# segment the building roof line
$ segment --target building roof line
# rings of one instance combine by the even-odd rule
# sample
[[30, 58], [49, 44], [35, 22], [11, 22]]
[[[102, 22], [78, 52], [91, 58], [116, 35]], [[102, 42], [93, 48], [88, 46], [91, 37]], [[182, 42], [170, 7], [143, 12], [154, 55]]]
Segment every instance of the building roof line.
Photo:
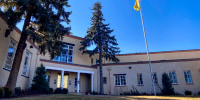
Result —
[[[161, 60], [151, 61], [151, 63], [163, 63], [172, 62], [176, 62], [189, 61], [200, 61], [200, 58], [193, 58], [189, 59], [180, 59], [166, 60]], [[103, 64], [103, 66], [107, 66], [116, 65], [124, 65], [137, 64], [147, 64], [150, 62], [146, 61], [138, 61], [136, 62], [127, 62], [115, 63], [111, 63]], [[94, 65], [97, 66], [99, 65]]]
[[80, 40], [84, 41], [86, 39], [78, 36], [73, 35], [69, 35], [65, 34], [64, 36], [69, 37]]
[[[184, 52], [189, 52], [196, 51], [200, 51], [200, 49], [192, 49], [190, 50], [179, 50], [171, 51], [167, 51], [153, 52], [149, 52], [149, 54], [158, 54], [167, 53], [171, 53]], [[134, 53], [120, 54], [116, 54], [116, 56], [124, 56], [137, 55], [146, 55], [146, 52], [142, 52], [144, 53]]]

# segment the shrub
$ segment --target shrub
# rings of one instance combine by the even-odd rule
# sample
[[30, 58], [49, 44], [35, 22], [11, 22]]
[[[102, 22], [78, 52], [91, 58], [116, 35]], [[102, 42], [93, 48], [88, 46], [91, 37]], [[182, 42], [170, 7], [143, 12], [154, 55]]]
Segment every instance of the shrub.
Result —
[[142, 93], [140, 94], [142, 95], [148, 95], [148, 93], [144, 92]]
[[62, 91], [63, 94], [67, 94], [68, 93], [68, 89], [64, 88]]
[[0, 98], [3, 98], [4, 96], [4, 89], [0, 87]]
[[132, 85], [131, 95], [139, 95], [140, 94], [138, 90]]
[[49, 93], [52, 94], [53, 92], [53, 88], [49, 88]]
[[61, 88], [57, 88], [54, 92], [54, 94], [61, 94]]
[[34, 94], [34, 91], [29, 88], [30, 89], [24, 90], [22, 90], [22, 95], [30, 95]]
[[174, 89], [172, 86], [171, 81], [169, 78], [169, 76], [165, 73], [163, 73], [162, 76], [162, 83], [163, 89], [161, 91], [163, 95], [174, 95], [175, 94]]
[[200, 95], [200, 91], [199, 91], [197, 95]]
[[90, 92], [90, 94], [94, 95], [98, 95], [98, 92], [92, 91], [94, 92]]
[[40, 67], [37, 67], [36, 71], [36, 75], [33, 80], [33, 83], [31, 87], [31, 90], [35, 91], [35, 92], [40, 94], [43, 93], [48, 93], [49, 91], [49, 85], [47, 80], [46, 79], [46, 72], [45, 67], [43, 67], [42, 63]]
[[9, 98], [10, 98], [12, 94], [12, 90], [6, 87], [2, 88], [4, 89], [4, 97]]
[[16, 86], [15, 91], [16, 96], [21, 96], [22, 92], [21, 87], [17, 87]]
[[65, 89], [57, 88], [54, 92], [54, 94], [61, 94], [61, 93], [63, 94], [67, 94], [68, 93], [68, 89], [64, 88]]
[[192, 95], [192, 92], [188, 90], [186, 90], [185, 93], [185, 95]]
[[120, 93], [120, 95], [131, 95], [131, 93], [129, 92], [122, 92], [124, 93]]

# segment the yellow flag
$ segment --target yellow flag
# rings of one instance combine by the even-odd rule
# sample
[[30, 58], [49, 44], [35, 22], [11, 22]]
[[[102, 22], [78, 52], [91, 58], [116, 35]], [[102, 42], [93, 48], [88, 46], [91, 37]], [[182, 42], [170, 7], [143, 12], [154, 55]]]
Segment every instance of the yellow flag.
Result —
[[133, 8], [137, 11], [139, 11], [140, 5], [139, 4], [139, 0], [136, 0], [135, 4]]

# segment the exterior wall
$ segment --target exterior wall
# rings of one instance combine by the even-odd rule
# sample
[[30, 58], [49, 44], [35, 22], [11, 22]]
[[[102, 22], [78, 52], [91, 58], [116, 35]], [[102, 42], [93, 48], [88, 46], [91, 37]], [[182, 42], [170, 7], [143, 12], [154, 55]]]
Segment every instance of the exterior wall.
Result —
[[[184, 59], [199, 58], [200, 52], [200, 50], [185, 50], [181, 51], [176, 51], [160, 52], [154, 52], [150, 53], [150, 57], [152, 61], [161, 60], [167, 60], [180, 59]], [[146, 53], [137, 53], [133, 54], [120, 54], [115, 56], [120, 59], [120, 62], [131, 62], [144, 61], [148, 61], [148, 59]], [[112, 61], [106, 61], [106, 63], [112, 63]]]
[[[148, 63], [144, 64], [139, 64], [119, 65], [103, 66], [104, 77], [107, 77], [107, 80], [110, 77], [110, 84], [108, 80], [107, 84], [104, 84], [104, 90], [106, 94], [109, 94], [110, 89], [112, 89], [111, 90], [111, 94], [115, 95], [119, 95], [119, 93], [125, 92], [129, 92], [131, 91], [133, 85], [140, 93], [153, 93], [153, 91], [151, 79], [150, 74], [149, 67]], [[197, 61], [188, 61], [172, 62], [152, 63], [152, 72], [156, 72], [157, 73], [158, 83], [159, 85], [156, 86], [156, 90], [159, 94], [161, 92], [159, 88], [160, 86], [162, 89], [162, 75], [165, 71], [168, 75], [169, 73], [169, 71], [175, 71], [178, 83], [178, 84], [173, 85], [175, 92], [176, 93], [180, 94], [184, 94], [185, 90], [187, 90], [192, 91], [193, 95], [195, 95], [199, 92], [200, 86], [200, 73], [199, 75], [200, 67], [200, 62], [199, 60]], [[126, 74], [126, 86], [115, 86], [114, 83], [114, 74]], [[185, 82], [184, 71], [185, 71], [188, 70], [192, 73], [191, 74], [193, 82], [192, 84], [188, 84]], [[137, 73], [142, 73], [144, 86], [143, 84], [142, 86], [137, 85]], [[108, 69], [112, 69], [110, 72], [110, 76], [109, 75]], [[132, 68], [130, 69], [127, 67], [131, 66]], [[111, 87], [112, 88], [110, 88], [109, 87], [111, 83]]]
[[[90, 66], [86, 67], [88, 66], [75, 65], [63, 63], [61, 63], [50, 61], [46, 61], [40, 60], [40, 64], [42, 63], [44, 66], [49, 67], [58, 68], [58, 72], [59, 70], [59, 68], [70, 70], [75, 70], [80, 71], [80, 78], [82, 87], [81, 85], [80, 90], [81, 90], [81, 89], [85, 91], [80, 91], [81, 92], [87, 92], [84, 90], [88, 90], [89, 89], [85, 89], [89, 86], [87, 85], [83, 85], [86, 84], [90, 84], [90, 79], [89, 81], [90, 77], [89, 79], [90, 74], [85, 76], [86, 73], [82, 72], [85, 71], [93, 72], [94, 74], [93, 85], [94, 83], [93, 88], [94, 89], [92, 90], [97, 91], [97, 84], [96, 86], [98, 78], [97, 77], [97, 71], [96, 67], [88, 67]], [[73, 86], [74, 86], [74, 82], [73, 84], [74, 81], [73, 81], [76, 76], [77, 78], [77, 74], [75, 71], [75, 74], [73, 73], [74, 74], [70, 73], [69, 76], [69, 80], [71, 80], [72, 87], [69, 87], [69, 92], [72, 91], [74, 91], [75, 90]], [[55, 85], [51, 85], [49, 86], [53, 86]], [[82, 86], [87, 86], [85, 87]]]
[[[84, 93], [86, 92], [90, 92], [91, 88], [91, 76], [90, 74], [80, 73], [80, 92]], [[58, 73], [61, 73], [61, 71], [49, 70], [47, 70], [47, 75], [51, 76], [50, 77], [49, 84], [50, 88], [53, 88], [55, 90], [57, 87]], [[77, 91], [77, 87], [75, 87], [75, 78], [77, 78], [77, 73], [73, 72], [67, 72], [69, 73], [68, 78], [68, 91], [71, 92], [75, 92]]]
[[[91, 86], [90, 88], [91, 84], [90, 86], [91, 81], [90, 78], [90, 74], [88, 74], [80, 73], [80, 91], [81, 93], [90, 92]], [[77, 73], [74, 73], [70, 72], [69, 75], [69, 81], [71, 81], [71, 85], [68, 84], [68, 88], [69, 92], [76, 92], [77, 91], [77, 87], [75, 87], [75, 78], [77, 78]]]
[[46, 74], [50, 76], [49, 83], [49, 87], [54, 89], [54, 91], [57, 87], [57, 83], [58, 73], [61, 71], [57, 71], [47, 70], [47, 73]]
[[[69, 44], [74, 44], [75, 46], [73, 48], [73, 64], [89, 65], [91, 65], [91, 57], [90, 59], [89, 55], [86, 54], [82, 55], [82, 51], [79, 50], [80, 46], [81, 48], [81, 43], [79, 43], [85, 39], [74, 36], [70, 36], [72, 35], [68, 36], [66, 35], [65, 37], [64, 35], [63, 42], [71, 43]], [[42, 59], [50, 60], [50, 56], [47, 52], [46, 54], [41, 56], [41, 60]], [[96, 59], [97, 59], [96, 57], [98, 56], [94, 56], [92, 57], [94, 60], [94, 64], [96, 64]]]
[[[27, 43], [26, 49], [24, 51], [22, 58], [22, 63], [21, 63], [19, 72], [17, 82], [16, 87], [21, 87], [23, 89], [27, 89], [31, 87], [32, 82], [35, 72], [35, 70], [38, 65], [38, 61], [39, 61], [37, 53], [38, 52], [37, 49], [33, 48], [32, 49], [28, 47], [30, 47], [30, 45], [27, 41], [26, 43]], [[24, 65], [25, 56], [27, 49], [30, 53], [31, 51], [31, 59], [29, 67], [29, 73], [27, 77], [23, 76], [22, 73]]]
[[[0, 56], [0, 76], [3, 76], [1, 77], [0, 78], [0, 86], [5, 86], [9, 76], [10, 72], [11, 71], [3, 69], [5, 65], [5, 61], [7, 57], [8, 50], [10, 41], [11, 39], [18, 43], [20, 38], [20, 32], [15, 28], [8, 37], [4, 37], [5, 33], [5, 32], [7, 28], [6, 22], [1, 18], [0, 19], [0, 27], [1, 25], [0, 32]], [[22, 87], [20, 88], [25, 89], [29, 88], [33, 78], [35, 70], [35, 66], [37, 65], [39, 56], [37, 54], [38, 50], [35, 48], [30, 48], [31, 42], [26, 41], [27, 46], [26, 47], [24, 51], [25, 52], [26, 52], [27, 49], [32, 54], [29, 69], [29, 73], [28, 77], [21, 76], [23, 69], [25, 54], [26, 53], [24, 53], [22, 57], [22, 61], [21, 63], [17, 82], [16, 87]], [[17, 49], [17, 44], [16, 47]], [[15, 50], [16, 52], [16, 49]]]

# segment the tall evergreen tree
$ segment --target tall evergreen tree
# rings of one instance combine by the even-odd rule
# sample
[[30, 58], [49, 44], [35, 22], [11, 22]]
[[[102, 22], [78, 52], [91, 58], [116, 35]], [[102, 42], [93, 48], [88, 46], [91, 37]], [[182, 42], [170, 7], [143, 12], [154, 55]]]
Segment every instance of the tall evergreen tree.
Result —
[[[102, 8], [101, 4], [98, 2], [97, 1], [94, 5], [92, 10], [95, 11], [91, 13], [93, 13], [93, 17], [91, 19], [91, 27], [88, 29], [87, 34], [85, 37], [85, 40], [81, 42], [82, 46], [80, 49], [81, 50], [83, 50], [83, 54], [89, 54], [90, 57], [95, 54], [98, 54], [99, 56], [99, 61], [98, 59], [100, 70], [100, 94], [104, 94], [103, 81], [102, 63], [102, 58], [104, 58], [107, 60], [111, 60], [114, 62], [119, 62], [119, 59], [115, 57], [115, 53], [116, 54], [120, 52], [118, 47], [117, 46], [118, 44], [116, 38], [115, 40], [115, 36], [111, 36], [110, 34], [114, 31], [108, 27], [109, 25], [110, 24], [105, 24], [102, 22], [106, 20], [103, 18], [103, 14], [101, 10]], [[94, 49], [90, 51], [86, 50], [86, 48], [94, 44], [97, 45]]]
[[163, 89], [161, 90], [163, 95], [174, 95], [175, 94], [174, 89], [172, 86], [171, 81], [169, 77], [166, 73], [163, 73], [162, 76], [162, 83]]
[[11, 70], [9, 78], [7, 82], [6, 86], [10, 88], [14, 91], [16, 84], [18, 74], [22, 58], [23, 52], [26, 46], [26, 39], [32, 40], [34, 43], [36, 42], [40, 49], [40, 54], [44, 54], [48, 51], [50, 55], [51, 59], [52, 58], [57, 55], [59, 55], [61, 51], [63, 46], [65, 46], [66, 45], [60, 41], [63, 39], [64, 34], [69, 34], [70, 28], [71, 27], [65, 27], [60, 23], [63, 22], [69, 24], [70, 20], [68, 18], [71, 13], [66, 11], [67, 7], [71, 7], [68, 4], [68, 0], [7, 0], [10, 2], [1, 2], [0, 5], [2, 8], [6, 8], [6, 11], [1, 11], [1, 14], [7, 19], [8, 29], [5, 34], [5, 37], [7, 37], [16, 25], [17, 22], [20, 22], [24, 17], [24, 23], [20, 39], [17, 48]]
[[49, 85], [47, 80], [46, 79], [46, 71], [45, 67], [41, 64], [41, 65], [39, 68], [38, 66], [35, 72], [36, 75], [35, 76], [33, 79], [33, 82], [31, 86], [31, 90], [36, 91], [39, 93], [48, 93], [49, 91]]

